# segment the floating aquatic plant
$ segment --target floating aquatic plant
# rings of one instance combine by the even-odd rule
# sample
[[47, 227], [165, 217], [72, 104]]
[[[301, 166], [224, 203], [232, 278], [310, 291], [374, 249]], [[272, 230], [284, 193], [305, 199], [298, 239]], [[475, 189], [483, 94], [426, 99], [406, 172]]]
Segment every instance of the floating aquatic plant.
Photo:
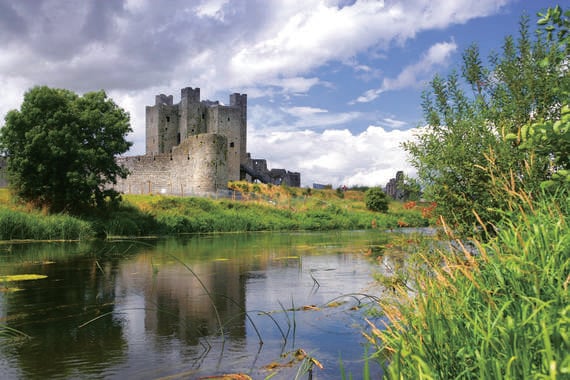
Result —
[[19, 274], [17, 275], [10, 275], [0, 276], [0, 282], [9, 282], [20, 281], [35, 280], [47, 278], [47, 276], [45, 275], [33, 274]]

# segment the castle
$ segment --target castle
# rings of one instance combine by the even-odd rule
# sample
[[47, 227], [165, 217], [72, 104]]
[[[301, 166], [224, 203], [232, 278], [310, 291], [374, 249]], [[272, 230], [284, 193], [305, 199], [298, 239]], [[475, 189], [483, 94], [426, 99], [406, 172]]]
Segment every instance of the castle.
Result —
[[188, 87], [181, 90], [181, 101], [177, 104], [173, 104], [173, 96], [157, 95], [155, 99], [155, 105], [146, 107], [146, 154], [141, 156], [119, 157], [116, 161], [128, 169], [130, 173], [126, 179], [118, 179], [114, 189], [120, 192], [137, 194], [154, 193], [180, 195], [207, 195], [219, 193], [227, 189], [228, 181], [244, 180], [300, 187], [300, 173], [279, 169], [269, 170], [265, 159], [252, 159], [247, 151], [247, 95], [236, 93], [230, 95], [230, 105], [222, 105], [218, 101], [200, 100], [200, 89]]

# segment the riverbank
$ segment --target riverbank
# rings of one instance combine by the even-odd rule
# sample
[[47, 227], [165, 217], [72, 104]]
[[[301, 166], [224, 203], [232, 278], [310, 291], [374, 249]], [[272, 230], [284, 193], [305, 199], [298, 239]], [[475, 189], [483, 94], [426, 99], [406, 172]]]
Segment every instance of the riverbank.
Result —
[[238, 182], [231, 185], [234, 190], [233, 196], [225, 199], [216, 199], [154, 195], [127, 195], [119, 202], [99, 211], [79, 217], [62, 214], [52, 215], [15, 203], [7, 189], [0, 189], [0, 240], [30, 239], [37, 240], [83, 240], [97, 237], [167, 235], [190, 233], [307, 230], [391, 229], [403, 226], [422, 227], [430, 223], [432, 208], [428, 205], [414, 205], [405, 207], [401, 202], [391, 202], [388, 213], [380, 213], [367, 210], [364, 203], [364, 193], [360, 191], [341, 191], [293, 188]]
[[398, 295], [394, 300], [382, 299], [381, 308], [386, 321], [373, 327], [369, 340], [376, 348], [375, 356], [381, 362], [388, 360], [387, 377], [395, 379], [428, 379], [475, 378], [479, 379], [568, 378], [570, 374], [570, 231], [568, 223], [569, 206], [567, 198], [554, 199], [550, 197], [536, 201], [521, 197], [528, 202], [512, 208], [497, 226], [497, 235], [486, 241], [472, 239], [472, 244], [477, 247], [476, 253], [462, 245], [460, 240], [450, 236], [450, 247], [438, 249], [420, 247], [414, 255], [416, 263], [411, 270], [397, 274], [402, 281], [390, 282]]

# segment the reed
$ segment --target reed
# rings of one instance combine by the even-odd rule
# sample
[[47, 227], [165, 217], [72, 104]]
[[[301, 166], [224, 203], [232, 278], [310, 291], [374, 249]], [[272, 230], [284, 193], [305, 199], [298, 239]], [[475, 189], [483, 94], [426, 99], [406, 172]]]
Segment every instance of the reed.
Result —
[[90, 223], [68, 215], [51, 215], [45, 216], [38, 213], [31, 213], [0, 207], [0, 240], [30, 239], [33, 240], [79, 240], [93, 237], [94, 233]]
[[[0, 338], [9, 339], [16, 339], [20, 338], [31, 339], [31, 336], [28, 335], [22, 331], [17, 329], [12, 328], [4, 324], [0, 324]], [[2, 343], [6, 344], [6, 341]]]
[[504, 218], [496, 227], [496, 235], [487, 241], [473, 240], [477, 253], [467, 249], [462, 241], [456, 240], [453, 249], [436, 249], [428, 255], [420, 254], [424, 263], [409, 274], [414, 276], [415, 293], [411, 294], [403, 287], [398, 287], [399, 301], [382, 300], [381, 305], [387, 322], [381, 326], [373, 326], [369, 339], [376, 347], [376, 357], [381, 361], [388, 356], [390, 362], [385, 372], [389, 378], [441, 379], [460, 378], [478, 378], [482, 379], [563, 378], [570, 375], [570, 293], [568, 289], [570, 281], [570, 230], [568, 226], [568, 202], [558, 194], [531, 201], [529, 196], [525, 203], [504, 214]]

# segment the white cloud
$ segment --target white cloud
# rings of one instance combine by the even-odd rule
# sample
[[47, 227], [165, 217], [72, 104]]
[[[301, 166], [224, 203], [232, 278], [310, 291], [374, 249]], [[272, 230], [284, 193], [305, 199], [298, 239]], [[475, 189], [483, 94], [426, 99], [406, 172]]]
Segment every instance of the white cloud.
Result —
[[320, 82], [319, 78], [315, 77], [310, 78], [298, 77], [289, 77], [287, 78], [280, 78], [276, 79], [268, 80], [264, 85], [276, 86], [282, 88], [282, 93], [305, 93], [309, 91], [312, 87], [316, 85]]
[[[250, 102], [250, 149], [286, 168], [300, 170], [308, 181], [354, 184], [383, 183], [393, 175], [391, 166], [400, 168], [405, 161], [393, 145], [407, 132], [387, 129], [402, 129], [406, 127], [396, 116], [384, 118], [362, 133], [324, 130], [332, 127], [343, 128], [364, 122], [365, 113], [334, 110], [319, 101], [320, 108], [298, 104], [298, 96], [332, 85], [323, 79], [321, 69], [334, 62], [352, 62], [355, 74], [372, 79], [383, 73], [371, 62], [381, 56], [388, 63], [392, 45], [409, 41], [422, 31], [438, 29], [495, 13], [510, 0], [449, 0], [443, 1], [421, 0], [299, 0], [202, 0], [198, 1], [170, 0], [167, 7], [161, 2], [150, 0], [59, 2], [39, 0], [33, 2], [20, 1], [0, 2], [0, 84], [3, 90], [3, 100], [0, 104], [0, 119], [9, 109], [18, 108], [26, 89], [43, 84], [82, 92], [103, 89], [120, 105], [130, 112], [134, 133], [130, 136], [135, 142], [133, 153], [144, 152], [144, 106], [152, 104], [156, 93], [179, 94], [180, 88], [190, 86], [202, 88], [202, 98], [220, 99], [218, 95], [233, 92], [247, 92], [250, 100], [264, 96], [275, 102], [273, 109], [258, 107]], [[453, 41], [433, 45], [417, 63], [406, 68], [395, 78], [385, 78], [378, 89], [369, 90], [358, 101], [371, 101], [379, 92], [407, 87], [429, 74], [426, 69], [443, 64], [455, 48]], [[354, 89], [334, 88], [345, 94]], [[357, 57], [372, 57], [357, 63]]]
[[195, 7], [196, 14], [200, 17], [208, 17], [220, 20], [224, 20], [223, 8], [228, 2], [228, 0], [208, 0], [206, 1], [202, 1], [201, 4]]
[[334, 186], [348, 185], [384, 186], [395, 174], [396, 170], [402, 170], [409, 175], [414, 175], [414, 170], [407, 162], [407, 155], [400, 146], [402, 142], [413, 139], [414, 130], [402, 131], [398, 130], [388, 131], [378, 126], [369, 126], [364, 132], [355, 135], [347, 129], [339, 130], [326, 130], [321, 132], [302, 130], [284, 132], [252, 129], [248, 137], [248, 142], [252, 149], [253, 158], [267, 158], [270, 168], [281, 168], [301, 172], [302, 186], [310, 186], [314, 183], [332, 184]]
[[360, 52], [379, 46], [388, 47], [391, 42], [404, 42], [422, 31], [436, 28], [440, 28], [497, 12], [507, 1], [482, 0], [475, 3], [470, 1], [441, 1], [415, 0], [395, 2], [371, 1], [357, 1], [353, 4], [341, 7], [316, 0], [309, 0], [302, 2], [272, 2], [274, 13], [283, 16], [273, 20], [275, 24], [264, 33], [254, 43], [242, 46], [231, 56], [230, 71], [250, 80], [256, 77], [266, 78], [277, 72], [288, 75], [295, 75], [306, 72], [331, 60], [346, 60]]
[[382, 124], [387, 126], [391, 128], [392, 129], [398, 129], [409, 126], [408, 125], [408, 123], [403, 121], [394, 119], [389, 117], [385, 118], [384, 117], [381, 121]]
[[286, 131], [310, 129], [324, 129], [330, 127], [340, 126], [355, 121], [366, 116], [360, 112], [330, 112], [325, 109], [306, 106], [300, 106], [273, 108], [257, 105], [249, 109], [248, 114], [248, 128], [253, 128], [258, 130], [267, 129], [273, 131], [277, 130]]
[[420, 85], [427, 78], [431, 77], [433, 73], [438, 66], [446, 66], [452, 53], [457, 50], [457, 46], [455, 42], [443, 42], [437, 43], [430, 47], [426, 53], [422, 55], [421, 59], [417, 62], [404, 68], [396, 78], [385, 78], [380, 88], [367, 90], [364, 94], [360, 96], [353, 102], [365, 103], [375, 100], [381, 94], [386, 91], [397, 90]]
[[[175, 82], [192, 80], [192, 86], [210, 86], [213, 92], [235, 88], [248, 88], [271, 85], [286, 88], [293, 92], [306, 92], [320, 80], [313, 75], [306, 77], [309, 72], [331, 61], [345, 61], [359, 53], [386, 49], [392, 43], [405, 41], [424, 30], [440, 28], [497, 12], [508, 0], [448, 1], [408, 0], [399, 2], [370, 0], [350, 1], [308, 0], [301, 2], [278, 0], [268, 2], [251, 1], [203, 0], [190, 8], [185, 0], [171, 1], [168, 7], [157, 1], [131, 0], [124, 3], [101, 1], [74, 2], [61, 6], [51, 2], [39, 0], [33, 4], [25, 2], [11, 2], [0, 15], [1, 35], [0, 57], [9, 56], [17, 46], [17, 58], [5, 62], [0, 75], [7, 77], [20, 76], [30, 81], [82, 91], [102, 88], [129, 90], [168, 85], [173, 86]], [[371, 70], [365, 65], [359, 65], [356, 70]]]
[[296, 116], [312, 116], [316, 114], [328, 113], [327, 112], [329, 111], [321, 108], [310, 107], [304, 106], [297, 106], [295, 107], [291, 107], [287, 109], [283, 110], [287, 113]]
[[0, 125], [4, 125], [4, 118], [8, 112], [15, 109], [19, 109], [22, 102], [24, 93], [23, 93], [22, 89], [28, 89], [34, 86], [32, 83], [22, 78], [13, 78], [9, 80], [0, 76], [0, 88], [2, 88], [2, 100], [0, 103]]

